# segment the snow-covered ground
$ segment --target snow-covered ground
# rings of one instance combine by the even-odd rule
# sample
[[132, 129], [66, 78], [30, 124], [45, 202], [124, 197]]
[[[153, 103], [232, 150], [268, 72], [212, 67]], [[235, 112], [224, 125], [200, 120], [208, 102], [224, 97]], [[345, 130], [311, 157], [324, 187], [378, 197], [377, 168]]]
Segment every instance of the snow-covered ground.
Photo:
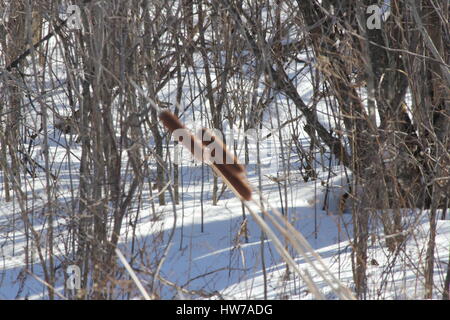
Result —
[[[217, 206], [212, 206], [210, 201], [205, 201], [203, 231], [201, 233], [200, 184], [197, 179], [202, 166], [197, 164], [195, 168], [183, 170], [182, 202], [177, 207], [177, 220], [168, 255], [162, 266], [160, 276], [184, 289], [179, 289], [160, 281], [162, 298], [194, 298], [259, 299], [264, 298], [264, 282], [261, 251], [261, 231], [248, 214], [247, 231], [242, 228], [243, 216], [241, 203], [227, 190]], [[343, 284], [352, 287], [351, 244], [351, 214], [340, 215], [322, 210], [325, 188], [315, 181], [306, 183], [294, 174], [290, 177], [294, 182], [288, 185], [288, 218], [308, 240]], [[423, 297], [423, 276], [424, 260], [428, 237], [428, 214], [424, 211], [419, 221], [406, 221], [409, 229], [407, 247], [395, 257], [383, 246], [382, 233], [379, 226], [373, 226], [374, 235], [369, 248], [369, 299], [419, 299]], [[25, 240], [17, 204], [1, 201], [0, 206], [1, 213], [0, 262], [0, 299], [23, 298], [41, 298], [47, 296], [45, 286], [24, 270], [25, 257], [24, 252]], [[171, 204], [157, 207], [160, 219], [153, 221], [149, 201], [140, 208], [136, 233], [133, 239], [129, 225], [123, 227], [120, 245], [121, 250], [129, 260], [133, 241], [135, 248], [148, 248], [141, 259], [136, 259], [133, 264], [144, 283], [152, 278], [145, 275], [146, 266], [153, 266], [165, 249], [168, 237], [173, 227], [174, 218]], [[264, 261], [266, 266], [268, 299], [310, 299], [311, 295], [302, 281], [293, 273], [287, 274], [285, 265], [268, 239], [264, 242]], [[437, 288], [443, 287], [450, 242], [450, 221], [439, 220], [437, 229], [435, 283]], [[63, 240], [67, 223], [64, 206], [71, 206], [64, 202], [64, 192], [61, 192], [60, 210], [58, 216], [55, 238], [60, 239], [56, 255], [64, 256], [70, 253]], [[263, 180], [263, 193], [273, 206], [280, 206], [278, 185], [264, 175]], [[46, 218], [39, 213], [39, 201], [35, 202], [34, 226], [41, 232]], [[328, 298], [336, 298], [329, 289], [313, 271], [309, 271]], [[258, 184], [253, 165], [248, 167], [249, 179], [254, 186]], [[42, 278], [42, 270], [37, 262], [32, 271], [36, 276]], [[299, 257], [297, 261], [301, 270], [311, 268]], [[60, 268], [56, 272], [61, 288], [64, 270]], [[337, 197], [331, 197], [332, 206], [336, 207]], [[205, 183], [204, 189], [211, 190], [210, 183]], [[441, 295], [435, 290], [436, 299]], [[136, 217], [130, 212], [130, 220]], [[209, 191], [203, 196], [208, 199]], [[334, 178], [336, 185], [340, 179]], [[205, 166], [204, 171], [211, 170]]]

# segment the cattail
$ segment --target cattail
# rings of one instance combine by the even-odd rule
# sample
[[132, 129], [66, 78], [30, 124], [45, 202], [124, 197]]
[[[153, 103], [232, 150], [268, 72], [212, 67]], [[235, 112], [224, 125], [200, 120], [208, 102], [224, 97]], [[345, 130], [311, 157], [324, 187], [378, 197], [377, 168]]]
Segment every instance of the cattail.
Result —
[[202, 141], [203, 145], [207, 147], [213, 144], [213, 148], [210, 153], [211, 158], [215, 164], [223, 164], [227, 170], [233, 173], [242, 173], [245, 171], [243, 165], [239, 164], [236, 157], [228, 151], [223, 141], [216, 137], [212, 131], [208, 129], [204, 128], [201, 132], [202, 132]]
[[185, 127], [178, 118], [171, 112], [166, 110], [159, 113], [159, 118], [163, 123], [166, 128], [172, 133], [177, 129], [185, 129]]
[[203, 161], [203, 146], [190, 132], [181, 122], [174, 114], [166, 110], [159, 113], [159, 118], [167, 129], [171, 132], [180, 143], [192, 153], [197, 160]]
[[[252, 190], [246, 179], [244, 167], [238, 163], [236, 157], [227, 150], [225, 145], [218, 137], [214, 136], [210, 130], [206, 129], [202, 129], [203, 138], [201, 142], [189, 132], [179, 119], [171, 112], [165, 110], [159, 113], [159, 118], [163, 124], [169, 131], [177, 136], [176, 138], [193, 154], [196, 159], [201, 161], [210, 160], [210, 166], [214, 169], [216, 173], [222, 177], [238, 196], [247, 201], [251, 199]], [[206, 147], [215, 141], [213, 150], [208, 150]], [[217, 162], [216, 151], [223, 157]], [[206, 137], [209, 141], [203, 141]]]
[[211, 130], [204, 128], [202, 131], [202, 142], [205, 147], [207, 147], [213, 144], [213, 148], [207, 156], [207, 159], [211, 161], [211, 165], [215, 167], [219, 171], [221, 176], [228, 180], [238, 194], [245, 200], [250, 200], [252, 191], [246, 179], [244, 166], [238, 163], [236, 157], [228, 151], [224, 143], [216, 136], [215, 136]]
[[245, 175], [241, 174], [234, 174], [230, 173], [224, 165], [220, 164], [211, 164], [212, 167], [215, 168], [217, 173], [225, 180], [227, 180], [236, 193], [243, 199], [249, 201], [252, 197], [252, 190], [246, 179]]

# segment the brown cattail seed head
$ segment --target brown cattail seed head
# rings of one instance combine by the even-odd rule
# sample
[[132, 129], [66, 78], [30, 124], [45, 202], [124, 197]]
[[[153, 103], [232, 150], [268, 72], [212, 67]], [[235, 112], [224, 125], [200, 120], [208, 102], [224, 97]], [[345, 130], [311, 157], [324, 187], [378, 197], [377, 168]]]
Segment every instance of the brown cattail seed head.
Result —
[[226, 180], [240, 197], [247, 201], [251, 199], [252, 190], [245, 176], [245, 170], [243, 166], [237, 162], [237, 158], [227, 150], [223, 142], [208, 129], [202, 129], [202, 141], [192, 135], [175, 115], [169, 111], [165, 110], [159, 113], [159, 118], [163, 124], [174, 136], [177, 140], [193, 154], [196, 159], [202, 161], [209, 160], [210, 164], [222, 178]]

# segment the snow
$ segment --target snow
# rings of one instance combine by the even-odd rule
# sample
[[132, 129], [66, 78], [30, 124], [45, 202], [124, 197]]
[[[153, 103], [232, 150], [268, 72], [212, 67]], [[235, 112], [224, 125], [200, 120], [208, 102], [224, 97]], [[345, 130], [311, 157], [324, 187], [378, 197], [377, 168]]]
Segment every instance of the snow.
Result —
[[[218, 205], [204, 204], [204, 233], [200, 229], [199, 186], [190, 181], [192, 172], [184, 168], [184, 185], [191, 184], [183, 190], [184, 208], [177, 207], [177, 223], [167, 258], [161, 269], [161, 276], [187, 290], [212, 294], [211, 298], [242, 299], [264, 299], [263, 280], [261, 261], [261, 233], [254, 221], [248, 220], [248, 244], [239, 232], [242, 221], [241, 202], [227, 192]], [[344, 285], [352, 286], [352, 275], [349, 238], [351, 234], [351, 214], [340, 215], [322, 211], [320, 197], [315, 198], [314, 182], [293, 184], [289, 189], [289, 216], [291, 221], [309, 241]], [[423, 284], [417, 276], [423, 269], [423, 253], [426, 249], [428, 233], [428, 219], [425, 211], [420, 221], [413, 229], [403, 253], [395, 260], [378, 239], [369, 247], [369, 261], [376, 259], [378, 266], [370, 265], [368, 271], [370, 289], [368, 299], [417, 299], [423, 297]], [[24, 252], [25, 240], [14, 204], [1, 202], [1, 246], [0, 299], [26, 298], [45, 298], [46, 290], [37, 280], [28, 276], [22, 288], [19, 279], [24, 276]], [[312, 299], [311, 295], [301, 281], [292, 273], [286, 276], [286, 266], [269, 241], [265, 240], [264, 253], [267, 270], [268, 299]], [[145, 243], [155, 247], [144, 253], [143, 261], [148, 261], [149, 265], [160, 257], [166, 245], [166, 241], [174, 220], [170, 205], [159, 207], [160, 219], [153, 222], [148, 205], [141, 209], [135, 241], [138, 247]], [[438, 224], [436, 242], [436, 258], [435, 283], [438, 288], [442, 288], [450, 241], [450, 220], [440, 220]], [[272, 181], [264, 177], [264, 194], [270, 201], [272, 205], [279, 206], [279, 197], [277, 188]], [[329, 289], [299, 256], [297, 261], [301, 270], [308, 269], [327, 298], [336, 298]], [[130, 257], [131, 234], [128, 228], [124, 226], [119, 247], [126, 257]], [[172, 299], [180, 294], [177, 289], [161, 285], [161, 298]], [[65, 222], [62, 216], [58, 221], [58, 238], [63, 237]], [[151, 283], [151, 277], [138, 273], [143, 285]], [[3, 226], [9, 225], [15, 214], [15, 230], [4, 230]], [[38, 231], [42, 229], [42, 218], [37, 217], [34, 224]], [[42, 271], [38, 263], [32, 269], [36, 275], [42, 277]], [[257, 176], [250, 171], [250, 181], [257, 186]], [[186, 298], [206, 298], [193, 294], [181, 293]], [[317, 217], [317, 239], [314, 235], [315, 213]], [[61, 243], [56, 251], [63, 254], [66, 250]], [[146, 265], [134, 264], [135, 269], [145, 270]], [[61, 279], [63, 270], [59, 269], [57, 274]], [[319, 193], [324, 187], [318, 186]], [[210, 190], [207, 184], [204, 190]]]

